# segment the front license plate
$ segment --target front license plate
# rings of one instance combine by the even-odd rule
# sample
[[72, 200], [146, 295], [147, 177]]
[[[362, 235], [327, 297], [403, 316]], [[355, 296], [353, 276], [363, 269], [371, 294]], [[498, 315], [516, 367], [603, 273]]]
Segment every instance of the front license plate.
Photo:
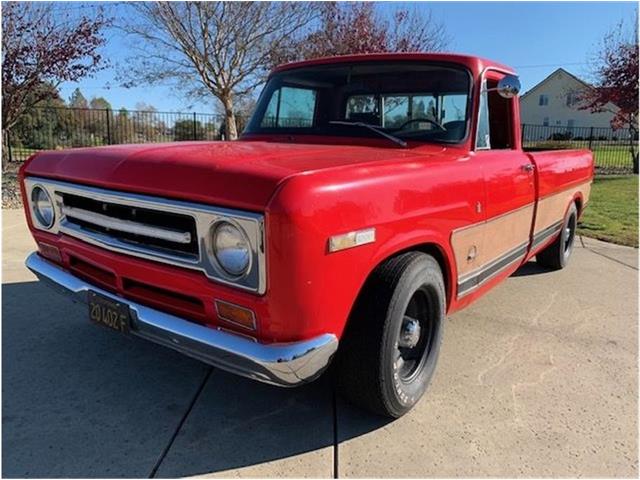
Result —
[[91, 321], [126, 334], [130, 329], [130, 313], [128, 305], [118, 302], [90, 290], [88, 296], [89, 310], [89, 314]]

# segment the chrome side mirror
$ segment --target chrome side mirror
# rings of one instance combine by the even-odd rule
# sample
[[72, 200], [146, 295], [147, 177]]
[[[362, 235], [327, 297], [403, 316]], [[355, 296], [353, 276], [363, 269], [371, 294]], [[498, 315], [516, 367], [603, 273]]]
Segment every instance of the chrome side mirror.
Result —
[[521, 85], [518, 77], [514, 75], [506, 75], [501, 79], [500, 79], [496, 88], [491, 90], [497, 91], [499, 95], [505, 98], [509, 99], [517, 96], [521, 88]]
[[497, 92], [501, 97], [509, 99], [518, 96], [521, 86], [519, 79], [516, 75], [505, 75], [498, 83], [497, 87], [491, 88], [486, 88], [482, 90], [482, 93], [491, 92]]

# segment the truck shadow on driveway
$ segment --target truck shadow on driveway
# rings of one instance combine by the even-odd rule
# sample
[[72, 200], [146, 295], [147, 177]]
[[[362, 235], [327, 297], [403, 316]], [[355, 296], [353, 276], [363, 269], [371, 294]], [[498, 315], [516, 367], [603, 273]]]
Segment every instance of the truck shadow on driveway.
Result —
[[546, 274], [550, 273], [550, 270], [540, 266], [539, 264], [532, 260], [523, 265], [510, 276], [513, 277], [518, 277], [529, 276], [533, 275]]
[[[326, 376], [307, 386], [291, 389], [273, 387], [230, 375], [162, 347], [140, 340], [125, 337], [91, 324], [84, 306], [71, 303], [37, 282], [3, 284], [3, 320], [2, 324], [3, 372], [3, 477], [109, 477], [188, 476], [251, 466], [308, 452], [314, 452], [284, 463], [279, 475], [291, 475], [298, 467], [300, 475], [329, 476], [333, 474], [333, 449], [335, 438], [335, 408], [331, 379]], [[358, 436], [389, 423], [384, 419], [357, 412], [349, 423], [348, 437]], [[352, 409], [343, 406], [340, 413], [342, 419]]]

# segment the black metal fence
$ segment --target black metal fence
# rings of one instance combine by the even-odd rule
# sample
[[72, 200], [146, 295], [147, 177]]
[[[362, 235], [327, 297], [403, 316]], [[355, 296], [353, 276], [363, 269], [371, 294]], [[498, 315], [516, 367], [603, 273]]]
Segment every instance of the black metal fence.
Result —
[[[80, 109], [40, 107], [31, 110], [21, 118], [17, 125], [3, 135], [3, 162], [21, 162], [35, 152], [45, 149], [60, 149], [130, 143], [167, 142], [190, 140], [218, 140], [224, 137], [224, 116], [214, 114], [100, 109]], [[522, 124], [523, 147], [531, 149], [553, 149], [588, 148], [594, 152], [596, 167], [599, 173], [618, 174], [637, 173], [637, 157], [638, 137], [628, 129], [534, 125]], [[237, 117], [237, 131], [244, 129], [246, 118]], [[635, 163], [632, 151], [636, 152]]]
[[[5, 159], [10, 162], [21, 162], [37, 151], [131, 143], [150, 143], [192, 140], [221, 140], [224, 136], [224, 116], [213, 114], [101, 109], [80, 109], [43, 107], [33, 109], [21, 117], [17, 125], [4, 134], [3, 143]], [[243, 130], [245, 120], [242, 116], [236, 119], [238, 130]]]
[[593, 151], [597, 174], [625, 174], [638, 172], [637, 158], [638, 146], [638, 132], [632, 133], [630, 129], [618, 129], [594, 127], [579, 127], [557, 126], [536, 125], [522, 124], [522, 135], [523, 147], [527, 149], [566, 149], [585, 148]]

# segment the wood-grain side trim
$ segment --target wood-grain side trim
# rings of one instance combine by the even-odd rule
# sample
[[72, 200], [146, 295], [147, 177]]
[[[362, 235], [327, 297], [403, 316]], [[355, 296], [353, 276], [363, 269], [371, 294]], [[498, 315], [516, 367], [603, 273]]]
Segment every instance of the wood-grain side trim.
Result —
[[581, 193], [583, 206], [588, 203], [591, 187], [591, 181], [587, 181], [564, 190], [544, 197], [539, 200], [536, 216], [534, 235], [542, 231], [560, 221], [564, 220], [566, 210], [570, 203], [575, 197], [577, 193]]
[[458, 298], [463, 297], [477, 288], [514, 263], [523, 259], [528, 251], [528, 242], [525, 242], [514, 249], [501, 256], [489, 264], [485, 266], [480, 270], [464, 277], [459, 277], [458, 284], [458, 290], [457, 294]]
[[[517, 209], [479, 223], [466, 226], [453, 231], [451, 239], [458, 274], [457, 285], [457, 297], [460, 298], [474, 290], [514, 263], [523, 259], [529, 250], [530, 230], [533, 217], [535, 204], [531, 203]], [[561, 231], [566, 209], [577, 193], [581, 193], [584, 206], [589, 200], [591, 181], [587, 181], [550, 195], [539, 200], [531, 249], [538, 247]]]
[[479, 273], [507, 253], [519, 247], [523, 244], [528, 244], [534, 209], [535, 204], [531, 203], [517, 209], [479, 223], [463, 227], [452, 232], [451, 241], [454, 254], [459, 281]]

